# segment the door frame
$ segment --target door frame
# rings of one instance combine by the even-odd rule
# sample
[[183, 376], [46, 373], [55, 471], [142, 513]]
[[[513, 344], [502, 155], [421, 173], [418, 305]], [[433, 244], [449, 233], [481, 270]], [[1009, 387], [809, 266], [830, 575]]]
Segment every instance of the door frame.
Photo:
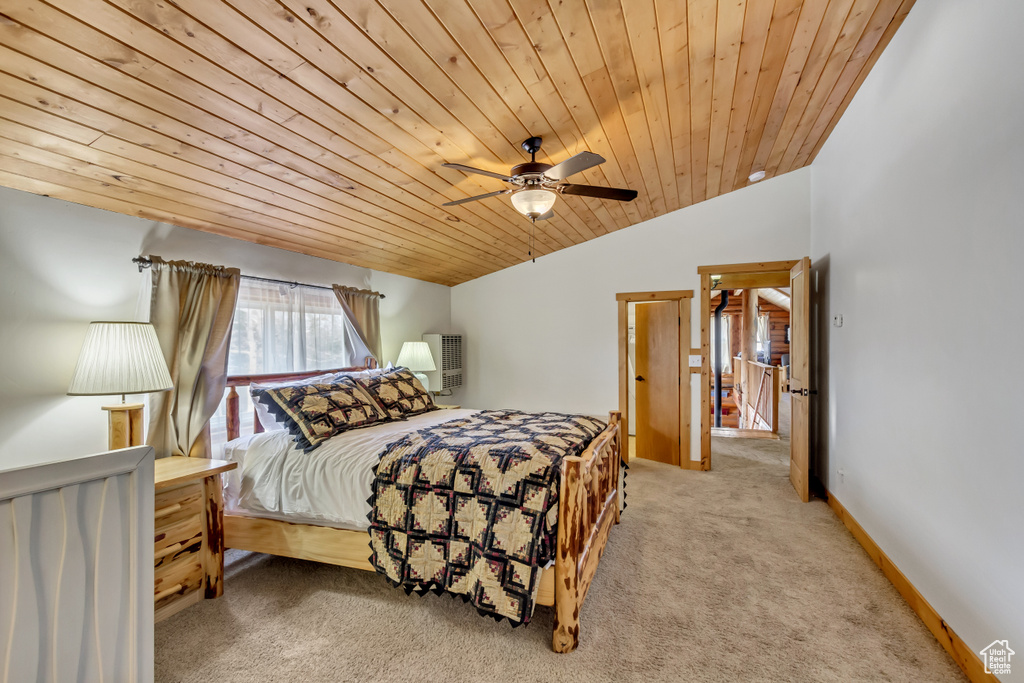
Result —
[[741, 263], [701, 266], [697, 268], [701, 283], [700, 312], [701, 340], [700, 347], [701, 365], [700, 460], [695, 468], [704, 471], [711, 469], [711, 378], [710, 346], [711, 294], [712, 289], [743, 289], [767, 287], [788, 287], [791, 268], [802, 261], [798, 259], [785, 261]]
[[[629, 412], [628, 388], [630, 379], [628, 367], [628, 304], [633, 303], [647, 303], [659, 301], [677, 301], [679, 306], [680, 328], [679, 348], [680, 360], [679, 404], [680, 408], [680, 442], [679, 453], [680, 469], [698, 469], [700, 463], [691, 461], [690, 435], [691, 431], [691, 399], [689, 362], [691, 329], [691, 301], [694, 296], [694, 290], [667, 290], [657, 291], [616, 293], [618, 312], [618, 356], [619, 406], [624, 447], [622, 457], [627, 463], [630, 459], [628, 445], [630, 417]], [[683, 375], [687, 378], [687, 382], [682, 382]]]

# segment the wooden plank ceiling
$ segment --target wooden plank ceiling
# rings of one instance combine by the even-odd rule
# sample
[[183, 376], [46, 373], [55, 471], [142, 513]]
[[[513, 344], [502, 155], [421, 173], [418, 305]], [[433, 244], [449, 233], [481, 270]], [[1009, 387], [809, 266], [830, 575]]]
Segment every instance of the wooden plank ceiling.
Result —
[[536, 224], [536, 254], [555, 251], [745, 186], [753, 170], [775, 176], [810, 164], [870, 68], [912, 6], [911, 0], [80, 0], [0, 0], [0, 185], [448, 285], [460, 283], [526, 260], [531, 226], [503, 196], [443, 209], [443, 202], [504, 188], [501, 181], [442, 168], [444, 162], [462, 163], [503, 173], [527, 158], [518, 145], [532, 134], [545, 138], [540, 160], [553, 164], [585, 149], [605, 156], [607, 163], [570, 179], [575, 182], [633, 188], [640, 196], [629, 205], [570, 195], [558, 198], [555, 218]]

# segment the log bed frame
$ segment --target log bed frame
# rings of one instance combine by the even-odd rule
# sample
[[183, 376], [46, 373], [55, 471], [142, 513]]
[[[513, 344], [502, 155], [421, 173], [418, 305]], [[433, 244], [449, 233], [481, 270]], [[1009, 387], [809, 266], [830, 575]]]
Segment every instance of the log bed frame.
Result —
[[[622, 500], [619, 494], [622, 486], [620, 413], [612, 410], [607, 428], [594, 439], [581, 455], [564, 458], [561, 472], [556, 556], [554, 565], [543, 572], [535, 603], [555, 608], [552, 648], [555, 652], [566, 653], [575, 650], [579, 643], [580, 613], [608, 539], [611, 526], [619, 522]], [[287, 522], [224, 512], [225, 547], [314, 561], [372, 571], [368, 533], [307, 524]], [[255, 382], [282, 382], [301, 379], [328, 372], [356, 371], [375, 367], [374, 359], [368, 358], [366, 366], [309, 372], [235, 376], [227, 377], [228, 394], [226, 398], [227, 436], [229, 441], [240, 437], [239, 398], [236, 388]], [[254, 413], [254, 432], [259, 433], [264, 429]]]

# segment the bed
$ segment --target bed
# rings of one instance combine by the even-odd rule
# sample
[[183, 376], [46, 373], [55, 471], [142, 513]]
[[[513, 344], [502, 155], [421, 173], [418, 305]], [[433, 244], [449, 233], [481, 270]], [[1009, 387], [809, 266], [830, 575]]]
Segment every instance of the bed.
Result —
[[[226, 405], [228, 443], [223, 457], [240, 462], [236, 475], [230, 479], [223, 525], [226, 547], [322, 562], [381, 573], [396, 585], [389, 574], [386, 536], [367, 515], [371, 502], [375, 511], [382, 506], [377, 492], [386, 490], [385, 474], [378, 470], [402, 461], [410, 449], [400, 452], [401, 443], [422, 443], [436, 433], [446, 436], [488, 428], [488, 421], [526, 419], [510, 411], [432, 410], [398, 422], [386, 422], [336, 434], [302, 457], [287, 432], [265, 432], [258, 414], [253, 416], [253, 435], [240, 435], [239, 388], [255, 383], [298, 382], [323, 373], [356, 373], [373, 367], [372, 358], [366, 366], [314, 372], [229, 377]], [[553, 651], [564, 653], [573, 651], [580, 642], [580, 611], [593, 580], [612, 526], [618, 523], [622, 505], [621, 437], [618, 412], [611, 412], [606, 426], [602, 421], [579, 453], [560, 458], [560, 466], [551, 474], [551, 487], [557, 487], [557, 504], [552, 503], [547, 515], [552, 518], [549, 566], [533, 568], [533, 580], [525, 583], [533, 604], [554, 607]], [[366, 500], [367, 487], [373, 487], [373, 500]]]

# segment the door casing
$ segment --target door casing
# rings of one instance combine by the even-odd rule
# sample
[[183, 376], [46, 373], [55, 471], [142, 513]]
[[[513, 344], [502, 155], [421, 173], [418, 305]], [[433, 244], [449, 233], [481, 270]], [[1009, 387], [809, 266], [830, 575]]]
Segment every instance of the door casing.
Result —
[[[712, 426], [711, 407], [711, 384], [712, 372], [710, 356], [711, 293], [713, 289], [743, 289], [769, 287], [790, 287], [790, 270], [802, 260], [761, 262], [699, 266], [698, 271], [701, 282], [700, 309], [701, 342], [700, 349], [701, 360], [700, 459], [695, 468], [706, 471], [711, 469], [711, 430]], [[711, 277], [716, 275], [714, 284]]]
[[[648, 303], [658, 301], [676, 301], [679, 308], [680, 328], [679, 351], [680, 355], [679, 376], [680, 439], [679, 458], [680, 467], [684, 469], [699, 469], [699, 463], [691, 461], [690, 437], [691, 423], [691, 408], [688, 359], [690, 353], [691, 303], [694, 294], [694, 290], [667, 290], [663, 291], [616, 293], [618, 311], [618, 354], [619, 404], [622, 417], [621, 429], [625, 435], [629, 434], [629, 420], [633, 418], [628, 409], [628, 382], [633, 380], [629, 373], [628, 362], [628, 303]], [[628, 448], [624, 448], [623, 459], [628, 462], [629, 458]]]

